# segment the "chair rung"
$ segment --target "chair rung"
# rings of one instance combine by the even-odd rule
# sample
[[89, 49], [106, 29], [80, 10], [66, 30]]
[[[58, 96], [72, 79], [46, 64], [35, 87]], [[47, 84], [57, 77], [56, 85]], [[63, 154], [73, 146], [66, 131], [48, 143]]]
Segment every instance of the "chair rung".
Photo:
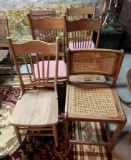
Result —
[[35, 128], [19, 128], [20, 130], [24, 130], [37, 131], [37, 130], [40, 131], [48, 130], [48, 131], [53, 129], [51, 128], [39, 128], [41, 129], [37, 128], [39, 129]]
[[49, 134], [39, 133], [22, 133], [21, 136], [25, 135], [36, 136], [55, 136], [53, 134]]
[[76, 144], [85, 145], [89, 145], [102, 146], [109, 146], [111, 144], [108, 142], [102, 142], [98, 141], [100, 142], [96, 142], [92, 141], [94, 142], [90, 141], [81, 141], [73, 140], [69, 140], [69, 143], [72, 144]]

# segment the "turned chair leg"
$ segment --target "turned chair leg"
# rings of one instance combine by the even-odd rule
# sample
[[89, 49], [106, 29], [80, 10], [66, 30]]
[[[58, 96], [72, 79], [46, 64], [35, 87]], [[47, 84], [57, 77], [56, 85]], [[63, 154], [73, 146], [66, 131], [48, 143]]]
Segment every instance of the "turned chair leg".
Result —
[[18, 127], [14, 126], [14, 127], [16, 134], [17, 137], [20, 144], [21, 146], [22, 144], [22, 142], [20, 133]]
[[54, 139], [56, 147], [58, 147], [58, 141], [57, 130], [57, 126], [55, 125], [53, 125], [53, 131]]

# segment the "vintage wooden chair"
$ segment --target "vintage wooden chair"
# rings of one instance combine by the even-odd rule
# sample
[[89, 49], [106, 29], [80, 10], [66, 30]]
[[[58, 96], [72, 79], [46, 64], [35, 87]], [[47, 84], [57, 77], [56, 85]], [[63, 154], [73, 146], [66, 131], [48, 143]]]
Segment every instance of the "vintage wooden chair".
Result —
[[[102, 19], [103, 15], [100, 15], [102, 16], [98, 19], [82, 19], [71, 21], [66, 20], [66, 38], [67, 48], [74, 49], [91, 48], [97, 48], [98, 46], [100, 36], [100, 32], [102, 23]], [[95, 33], [97, 32], [96, 40], [93, 41], [93, 36], [95, 31]]]
[[[59, 38], [57, 38], [55, 43], [48, 43], [37, 40], [28, 41], [24, 43], [19, 44], [17, 43], [12, 43], [11, 38], [8, 38], [8, 41], [11, 51], [16, 68], [17, 73], [19, 78], [21, 91], [20, 97], [13, 111], [11, 119], [10, 118], [10, 123], [13, 125], [20, 144], [22, 144], [22, 142], [21, 138], [22, 132], [19, 131], [21, 130], [34, 131], [36, 132], [29, 132], [23, 133], [27, 135], [27, 134], [39, 136], [54, 136], [55, 143], [56, 147], [58, 146], [57, 135], [58, 112], [58, 101], [57, 92], [58, 72], [58, 68], [59, 46]], [[50, 61], [45, 59], [47, 55], [55, 57], [55, 64], [52, 72], [55, 74], [55, 80], [51, 83], [49, 80]], [[19, 65], [17, 60], [16, 55], [18, 55], [22, 57], [26, 67], [28, 79], [25, 82], [23, 78], [24, 75], [22, 74], [21, 73]], [[40, 73], [40, 67], [38, 61], [39, 60], [39, 56], [43, 57], [42, 58], [42, 73]], [[36, 60], [32, 59], [31, 53], [36, 53]], [[37, 67], [38, 73], [38, 75], [35, 74], [34, 69], [36, 67]], [[44, 132], [38, 132], [38, 133], [35, 131], [42, 131]], [[46, 68], [46, 73], [45, 70], [45, 66]], [[40, 74], [42, 75], [40, 78]]]
[[[131, 93], [131, 68], [130, 68], [127, 73], [126, 78], [127, 85], [130, 95]], [[131, 101], [127, 101], [122, 98], [121, 96], [120, 99], [122, 103], [123, 103], [130, 108], [131, 108]]]
[[[60, 56], [64, 57], [65, 47], [65, 20], [64, 18], [50, 17], [44, 17], [35, 19], [30, 17], [29, 13], [27, 16], [28, 16], [30, 27], [32, 35], [32, 37], [34, 40], [37, 39], [50, 43], [54, 42], [56, 38], [56, 37], [60, 37], [60, 44], [61, 42], [60, 51]], [[33, 33], [37, 32], [37, 38], [36, 35]]]
[[33, 9], [31, 10], [30, 11], [30, 17], [33, 18], [37, 18], [49, 16], [50, 17], [56, 17], [56, 14], [55, 9], [51, 9], [41, 10], [37, 10]]
[[[49, 17], [45, 17], [36, 19], [30, 18], [30, 15], [28, 15], [28, 17], [30, 25], [32, 36], [33, 39], [37, 39], [50, 43], [54, 42], [57, 36], [61, 37], [60, 38], [59, 55], [59, 72], [62, 73], [58, 75], [59, 80], [63, 80], [65, 81], [67, 76], [66, 65], [64, 60], [65, 52], [65, 19], [63, 18]], [[54, 63], [52, 60], [51, 67], [52, 68], [54, 67]], [[34, 32], [37, 32], [38, 37], [35, 36]]]
[[86, 19], [90, 18], [94, 18], [95, 14], [95, 8], [96, 10], [95, 6], [85, 6], [85, 7], [71, 8], [67, 8], [65, 15], [66, 15], [66, 19], [70, 21], [75, 20], [81, 19], [84, 18], [88, 18]]
[[[34, 9], [30, 10], [29, 14], [30, 16], [30, 18], [34, 18], [35, 19], [45, 17], [47, 16], [52, 17], [56, 17], [56, 14], [55, 9], [51, 9], [41, 10], [32, 10]], [[37, 39], [38, 36], [37, 31], [34, 31], [35, 40], [36, 39]]]
[[10, 71], [11, 76], [11, 80], [13, 80], [14, 72], [13, 67], [13, 63], [11, 55], [9, 50], [9, 46], [7, 40], [6, 41], [7, 36], [9, 36], [8, 22], [7, 17], [3, 14], [5, 13], [1, 13], [0, 11], [0, 14], [4, 15], [2, 17], [4, 17], [0, 19], [0, 63], [2, 63], [1, 67], [0, 68], [3, 69], [11, 69], [11, 73]]
[[[68, 52], [68, 66], [67, 87], [66, 94], [65, 117], [65, 138], [66, 146], [69, 142], [69, 144], [92, 145], [102, 146], [106, 146], [109, 152], [112, 149], [113, 145], [120, 134], [126, 122], [126, 117], [124, 113], [119, 99], [115, 87], [116, 81], [118, 76], [121, 65], [123, 58], [125, 52], [117, 50], [97, 49], [75, 49]], [[76, 136], [74, 132], [73, 140], [69, 137], [68, 132], [68, 122], [71, 121], [74, 125], [83, 122], [98, 122], [104, 125], [106, 130], [107, 136], [107, 141], [101, 140], [103, 141], [92, 141], [88, 139], [76, 139]], [[102, 83], [89, 81], [85, 79], [85, 82], [74, 82], [70, 80], [70, 76], [79, 74], [93, 74], [103, 75], [108, 77], [108, 81]], [[111, 122], [116, 125], [115, 130], [111, 136], [108, 126]]]

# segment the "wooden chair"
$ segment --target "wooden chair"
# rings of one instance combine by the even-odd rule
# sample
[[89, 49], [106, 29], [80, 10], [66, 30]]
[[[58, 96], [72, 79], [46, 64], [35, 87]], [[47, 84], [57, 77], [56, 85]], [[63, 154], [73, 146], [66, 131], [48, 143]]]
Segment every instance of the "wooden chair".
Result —
[[[131, 93], [131, 68], [130, 68], [127, 73], [126, 78], [127, 85], [130, 95]], [[123, 99], [120, 97], [121, 102], [123, 103], [130, 108], [131, 108], [131, 101], [127, 101]]]
[[[66, 65], [64, 60], [65, 52], [65, 19], [63, 18], [49, 17], [45, 17], [36, 19], [30, 18], [30, 16], [28, 13], [28, 17], [32, 34], [32, 38], [35, 39], [37, 39], [50, 43], [54, 42], [57, 36], [61, 37], [60, 38], [59, 55], [60, 60], [59, 61], [59, 72], [62, 74], [58, 75], [59, 80], [65, 81], [67, 76]], [[35, 32], [37, 32], [38, 37], [35, 37]], [[55, 65], [51, 64], [51, 68], [55, 67], [53, 66]], [[53, 64], [53, 61], [52, 62]]]
[[[98, 46], [100, 36], [100, 32], [102, 23], [102, 19], [103, 15], [98, 19], [82, 19], [71, 21], [66, 20], [66, 39], [67, 47], [71, 49], [75, 49], [90, 48], [97, 48]], [[93, 37], [95, 31], [95, 34], [97, 31], [96, 41], [95, 39], [93, 43]]]
[[[45, 17], [47, 16], [52, 17], [56, 17], [56, 14], [55, 9], [48, 9], [44, 10], [30, 10], [29, 14], [30, 18], [34, 18], [35, 19]], [[37, 31], [34, 31], [34, 36], [36, 40], [37, 38], [39, 35], [38, 36]]]
[[56, 14], [55, 9], [51, 9], [41, 10], [32, 10], [34, 9], [30, 10], [30, 17], [33, 18], [37, 18], [49, 16], [50, 17], [56, 17]]
[[8, 22], [7, 17], [3, 14], [5, 13], [0, 13], [4, 16], [2, 17], [4, 18], [0, 19], [0, 61], [2, 64], [2, 66], [0, 68], [3, 69], [11, 69], [11, 80], [13, 80], [14, 72], [13, 67], [13, 63], [11, 55], [9, 50], [9, 46], [7, 40], [6, 41], [7, 36], [9, 36]]
[[90, 18], [94, 18], [95, 14], [95, 8], [96, 10], [95, 6], [85, 6], [85, 7], [71, 8], [67, 8], [66, 12], [66, 16], [67, 20], [72, 21], [72, 20], [76, 20], [84, 18], [88, 18], [86, 19]]
[[[58, 100], [57, 93], [58, 71], [58, 62], [59, 50], [58, 52], [59, 46], [59, 38], [57, 38], [55, 43], [48, 43], [37, 40], [28, 41], [24, 43], [19, 44], [17, 43], [12, 43], [11, 38], [8, 38], [8, 41], [11, 51], [16, 68], [17, 73], [19, 78], [21, 91], [20, 97], [13, 111], [12, 116], [10, 122], [13, 125], [20, 144], [22, 144], [22, 142], [21, 138], [22, 132], [19, 130], [35, 131], [35, 134], [34, 132], [26, 132], [25, 134], [40, 136], [54, 136], [55, 143], [56, 147], [58, 146], [57, 135], [58, 112]], [[53, 69], [55, 76], [55, 81], [51, 83], [49, 80], [50, 61], [49, 60], [45, 60], [45, 54], [47, 57], [47, 55], [55, 57], [55, 66]], [[25, 82], [23, 78], [24, 75], [22, 74], [16, 57], [18, 55], [22, 57], [25, 64], [28, 78]], [[42, 58], [42, 77], [40, 77], [40, 69], [38, 61], [39, 60], [39, 56], [43, 57]], [[36, 60], [32, 59], [31, 53], [36, 53]], [[35, 74], [34, 69], [36, 67], [37, 67], [38, 73], [38, 75]], [[44, 132], [40, 132], [36, 133], [36, 130], [37, 131], [42, 131]], [[46, 72], [43, 71], [46, 66]]]
[[[121, 51], [117, 50], [97, 49], [75, 49], [68, 52], [68, 68], [67, 87], [66, 94], [65, 117], [65, 138], [66, 146], [69, 142], [69, 144], [92, 145], [102, 146], [106, 146], [109, 152], [112, 149], [113, 145], [119, 136], [126, 122], [126, 117], [124, 113], [119, 99], [116, 91], [115, 86], [118, 75], [120, 69], [124, 54], [122, 50]], [[68, 122], [70, 121], [74, 124], [78, 124], [82, 122], [98, 122], [104, 125], [106, 129], [107, 137], [107, 141], [93, 141], [89, 140], [75, 139], [75, 133], [73, 134], [74, 140], [70, 139], [68, 132]], [[96, 82], [92, 82], [85, 79], [84, 83], [70, 81], [70, 76], [79, 74], [95, 74], [107, 76], [109, 80], [103, 83]], [[112, 123], [116, 125], [115, 131], [113, 132], [112, 137], [109, 131], [108, 124]]]
[[[56, 37], [60, 37], [60, 41], [61, 45], [59, 49], [60, 50], [60, 54], [58, 54], [64, 58], [65, 48], [65, 20], [64, 18], [50, 17], [44, 17], [35, 19], [30, 17], [29, 13], [27, 16], [28, 16], [30, 27], [32, 35], [32, 37], [34, 40], [37, 39], [50, 43], [54, 42], [56, 38]], [[36, 35], [33, 33], [37, 32], [37, 38]]]

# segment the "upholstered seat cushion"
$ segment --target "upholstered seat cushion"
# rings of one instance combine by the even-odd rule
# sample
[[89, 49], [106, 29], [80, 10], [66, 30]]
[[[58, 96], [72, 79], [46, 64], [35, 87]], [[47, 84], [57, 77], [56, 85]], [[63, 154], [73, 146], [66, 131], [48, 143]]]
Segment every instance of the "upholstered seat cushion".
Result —
[[[67, 73], [66, 64], [63, 60], [59, 60], [58, 65], [58, 78], [66, 78], [67, 77]], [[55, 70], [54, 70], [56, 62], [55, 64], [55, 60], [50, 60], [49, 65], [50, 66], [49, 69], [49, 78], [54, 78], [55, 76]], [[48, 61], [45, 61], [44, 64], [44, 76], [46, 79], [47, 75], [47, 67]], [[43, 74], [42, 67], [42, 61], [41, 61], [37, 64], [39, 65], [40, 77], [42, 80], [42, 72]], [[34, 67], [34, 70], [36, 78], [39, 78], [38, 73], [38, 69], [36, 64]]]
[[93, 41], [85, 41], [83, 42], [75, 42], [77, 43], [70, 42], [69, 44], [69, 48], [72, 49], [86, 48], [95, 48], [95, 45]]

